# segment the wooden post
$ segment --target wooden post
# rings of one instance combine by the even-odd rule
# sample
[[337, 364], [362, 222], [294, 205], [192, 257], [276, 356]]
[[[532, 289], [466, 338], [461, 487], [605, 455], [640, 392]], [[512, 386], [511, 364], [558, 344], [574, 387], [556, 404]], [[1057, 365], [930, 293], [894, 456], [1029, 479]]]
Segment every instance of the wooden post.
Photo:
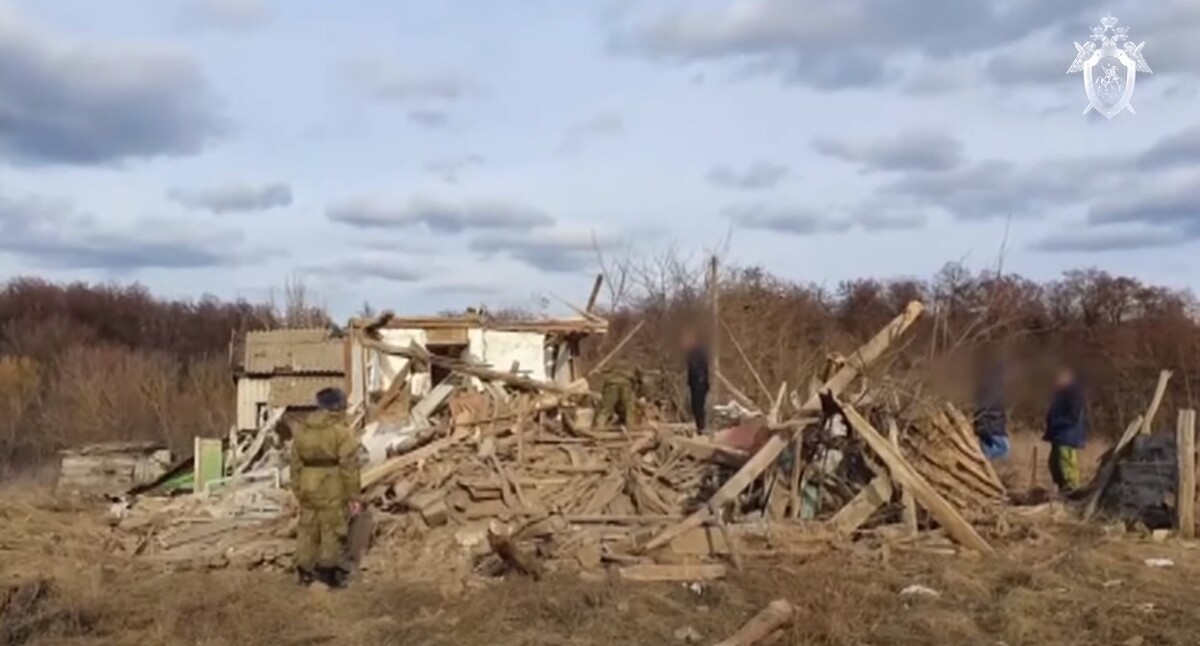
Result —
[[1195, 410], [1190, 409], [1179, 410], [1177, 425], [1177, 453], [1178, 467], [1177, 518], [1181, 538], [1195, 539], [1196, 468], [1195, 421]]
[[1031, 491], [1037, 487], [1037, 476], [1039, 467], [1038, 452], [1038, 446], [1034, 445], [1032, 448], [1031, 469], [1031, 475], [1029, 488]]
[[711, 384], [713, 401], [719, 401], [719, 381], [716, 376], [720, 374], [720, 363], [719, 340], [720, 328], [718, 266], [718, 257], [714, 254], [710, 261], [709, 276], [710, 304], [712, 317], [710, 347], [711, 353], [709, 383]]

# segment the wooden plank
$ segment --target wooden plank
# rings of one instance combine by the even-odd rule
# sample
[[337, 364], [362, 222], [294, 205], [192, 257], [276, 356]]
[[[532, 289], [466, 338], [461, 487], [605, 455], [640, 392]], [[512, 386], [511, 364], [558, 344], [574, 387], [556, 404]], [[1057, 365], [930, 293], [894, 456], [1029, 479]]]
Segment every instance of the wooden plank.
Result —
[[[915, 501], [911, 493], [906, 489], [902, 488], [903, 522], [906, 533], [910, 536], [915, 536], [918, 532], [918, 525]], [[899, 429], [896, 421], [894, 417], [889, 417], [887, 421], [889, 433], [889, 439], [896, 450], [899, 451], [900, 447], [899, 440]]]
[[920, 475], [894, 447], [864, 418], [848, 404], [842, 404], [842, 411], [847, 421], [889, 468], [892, 478], [912, 493], [916, 501], [926, 508], [952, 538], [967, 548], [991, 555], [995, 551], [956, 510], [927, 482]]
[[792, 469], [790, 475], [790, 490], [791, 519], [799, 519], [801, 514], [802, 501], [800, 493], [800, 486], [801, 474], [804, 467], [802, 453], [804, 429], [802, 428], [795, 433], [792, 444], [793, 450], [793, 456]]
[[1169, 381], [1173, 373], [1167, 370], [1161, 370], [1151, 402], [1144, 417], [1143, 424], [1140, 432], [1144, 435], [1152, 434], [1154, 418], [1162, 402]]
[[753, 411], [759, 411], [759, 406], [751, 398], [738, 388], [718, 370], [716, 374], [718, 381], [726, 387], [737, 401], [744, 406]]
[[641, 582], [685, 582], [708, 581], [720, 579], [726, 575], [727, 569], [724, 564], [684, 564], [676, 565], [654, 564], [641, 564], [622, 567], [618, 571], [621, 578], [628, 581]]
[[1177, 427], [1177, 450], [1178, 468], [1177, 515], [1178, 525], [1181, 537], [1187, 539], [1195, 538], [1196, 521], [1195, 516], [1196, 490], [1196, 445], [1195, 412], [1192, 408], [1179, 411]]
[[672, 436], [667, 439], [667, 444], [673, 448], [695, 459], [703, 461], [709, 461], [730, 466], [740, 466], [750, 457], [746, 452], [721, 446], [710, 439], [690, 438], [678, 436]]
[[1142, 427], [1143, 416], [1139, 415], [1130, 423], [1104, 463], [1100, 467], [1088, 487], [1091, 491], [1082, 516], [1084, 520], [1091, 520], [1098, 508], [1099, 502], [1115, 473], [1117, 463], [1127, 447], [1138, 433]]
[[851, 501], [841, 508], [829, 522], [833, 529], [839, 534], [845, 536], [850, 535], [869, 519], [872, 514], [891, 499], [893, 491], [891, 478], [886, 474], [881, 474], [876, 477], [854, 497]]
[[644, 320], [638, 322], [636, 326], [625, 335], [612, 350], [608, 353], [591, 368], [585, 376], [590, 377], [598, 372], [625, 347], [628, 343], [642, 328], [644, 324]]
[[[803, 416], [820, 410], [819, 392], [825, 391], [837, 396], [850, 385], [859, 373], [884, 354], [893, 341], [905, 332], [916, 320], [923, 310], [923, 305], [917, 301], [910, 302], [906, 309], [852, 355], [852, 360], [846, 362], [817, 392], [813, 393], [796, 414]], [[735, 499], [774, 462], [793, 437], [794, 432], [786, 434], [775, 433], [768, 441], [750, 460], [713, 495], [709, 505], [719, 507], [727, 502]], [[703, 507], [681, 523], [665, 529], [649, 541], [643, 548], [649, 550], [665, 544], [684, 531], [701, 526], [708, 517], [708, 507]]]

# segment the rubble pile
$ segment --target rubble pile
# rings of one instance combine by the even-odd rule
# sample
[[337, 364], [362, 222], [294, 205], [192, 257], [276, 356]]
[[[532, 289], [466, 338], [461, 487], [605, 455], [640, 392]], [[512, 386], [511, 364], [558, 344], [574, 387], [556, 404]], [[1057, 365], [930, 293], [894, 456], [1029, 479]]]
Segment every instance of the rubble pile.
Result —
[[[404, 358], [407, 362], [382, 395], [349, 415], [363, 432], [363, 487], [373, 517], [376, 561], [402, 554], [430, 556], [435, 544], [441, 551], [433, 567], [462, 567], [475, 574], [519, 573], [536, 578], [555, 568], [592, 573], [607, 567], [632, 580], [699, 580], [718, 577], [746, 555], [811, 552], [854, 534], [905, 522], [917, 532], [917, 505], [929, 511], [920, 527], [939, 527], [967, 549], [989, 550], [967, 522], [986, 516], [1005, 496], [1003, 485], [975, 444], [966, 417], [946, 402], [900, 407], [865, 403], [887, 399], [858, 396], [863, 415], [839, 398], [921, 314], [920, 303], [913, 303], [880, 333], [842, 361], [806, 399], [782, 386], [768, 413], [739, 407], [735, 426], [701, 436], [688, 424], [645, 422], [627, 427], [593, 425], [593, 408], [600, 398], [582, 377], [566, 383], [531, 378], [468, 358], [448, 358], [415, 344], [384, 343], [367, 327], [357, 342], [373, 351]], [[117, 523], [133, 555], [169, 567], [285, 567], [293, 516], [279, 463], [287, 441], [285, 426], [274, 416], [255, 436], [239, 438], [229, 478], [194, 495], [168, 499], [143, 496], [124, 508]], [[414, 402], [407, 381], [433, 368], [444, 375]], [[386, 409], [393, 403], [404, 406], [401, 414]]]

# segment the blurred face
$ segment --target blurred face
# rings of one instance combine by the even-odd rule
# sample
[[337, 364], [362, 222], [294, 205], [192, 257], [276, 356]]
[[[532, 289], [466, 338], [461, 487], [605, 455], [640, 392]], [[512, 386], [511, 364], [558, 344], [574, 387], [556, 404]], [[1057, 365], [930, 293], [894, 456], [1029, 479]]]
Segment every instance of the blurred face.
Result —
[[1068, 368], [1063, 368], [1058, 371], [1055, 380], [1056, 387], [1061, 388], [1066, 388], [1073, 384], [1075, 380], [1074, 372]]
[[681, 337], [681, 344], [684, 349], [691, 349], [697, 344], [697, 336], [694, 330], [685, 330]]

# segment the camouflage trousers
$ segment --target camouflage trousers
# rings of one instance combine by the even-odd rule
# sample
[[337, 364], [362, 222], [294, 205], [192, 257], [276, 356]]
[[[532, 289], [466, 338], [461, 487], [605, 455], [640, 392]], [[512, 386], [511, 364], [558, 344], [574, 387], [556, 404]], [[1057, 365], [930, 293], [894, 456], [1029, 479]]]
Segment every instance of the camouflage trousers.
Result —
[[344, 549], [348, 530], [347, 511], [344, 505], [333, 507], [302, 507], [297, 528], [297, 541], [294, 558], [297, 569], [312, 571], [315, 567], [330, 568], [342, 566]]
[[615, 420], [618, 424], [627, 425], [633, 422], [635, 401], [632, 385], [624, 381], [610, 381], [603, 383], [601, 403], [596, 420], [596, 426], [601, 427], [609, 425]]

